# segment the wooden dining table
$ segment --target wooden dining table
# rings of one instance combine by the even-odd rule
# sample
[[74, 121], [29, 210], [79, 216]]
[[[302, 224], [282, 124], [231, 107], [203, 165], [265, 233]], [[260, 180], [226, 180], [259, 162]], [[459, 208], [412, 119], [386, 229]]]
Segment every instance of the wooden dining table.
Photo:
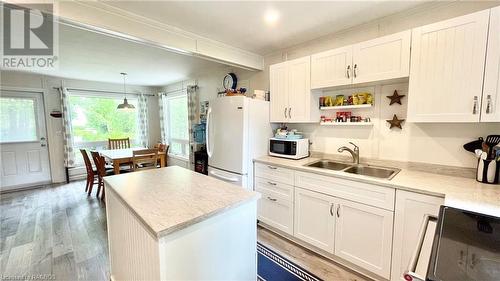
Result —
[[[123, 164], [132, 163], [133, 153], [134, 150], [141, 150], [147, 148], [139, 147], [135, 147], [133, 148], [122, 149], [106, 150], [100, 150], [98, 151], [105, 159], [113, 164], [114, 174], [120, 174], [120, 165]], [[163, 152], [158, 151], [158, 157], [160, 160], [160, 167], [166, 167], [166, 154], [163, 150]]]

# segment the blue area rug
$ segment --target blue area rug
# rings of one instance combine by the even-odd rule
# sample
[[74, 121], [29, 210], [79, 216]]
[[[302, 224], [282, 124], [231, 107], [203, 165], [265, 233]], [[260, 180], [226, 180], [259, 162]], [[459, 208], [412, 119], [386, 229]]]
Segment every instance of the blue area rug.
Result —
[[257, 243], [257, 249], [258, 257], [257, 261], [258, 267], [258, 280], [263, 281], [298, 281], [302, 280], [311, 281], [321, 281], [321, 279], [293, 263], [260, 243]]

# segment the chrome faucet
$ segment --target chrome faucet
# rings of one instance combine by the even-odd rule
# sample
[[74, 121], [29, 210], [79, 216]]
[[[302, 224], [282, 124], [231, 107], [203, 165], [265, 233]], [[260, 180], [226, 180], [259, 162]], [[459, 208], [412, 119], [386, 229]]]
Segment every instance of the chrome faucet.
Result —
[[359, 165], [359, 147], [352, 142], [349, 142], [350, 144], [354, 146], [354, 150], [351, 149], [345, 146], [340, 147], [338, 150], [339, 153], [341, 153], [345, 151], [348, 151], [351, 155], [353, 159], [353, 163]]

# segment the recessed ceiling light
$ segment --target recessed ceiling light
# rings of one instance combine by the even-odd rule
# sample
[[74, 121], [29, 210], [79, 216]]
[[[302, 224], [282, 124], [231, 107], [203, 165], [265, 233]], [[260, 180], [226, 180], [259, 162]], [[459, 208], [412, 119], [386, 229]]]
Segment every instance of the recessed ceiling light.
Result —
[[264, 18], [266, 23], [270, 25], [274, 25], [278, 20], [280, 16], [278, 12], [274, 10], [268, 10], [265, 14]]

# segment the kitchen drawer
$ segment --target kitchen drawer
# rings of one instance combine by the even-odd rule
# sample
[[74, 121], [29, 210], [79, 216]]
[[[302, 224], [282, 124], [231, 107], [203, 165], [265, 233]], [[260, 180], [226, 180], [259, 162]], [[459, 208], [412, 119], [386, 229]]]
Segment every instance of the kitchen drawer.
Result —
[[293, 201], [293, 186], [285, 184], [279, 182], [275, 182], [270, 180], [258, 177], [255, 177], [255, 190], [259, 192], [265, 192], [273, 194], [271, 195], [276, 195], [281, 196], [284, 200]]
[[271, 181], [276, 182], [282, 183], [290, 185], [294, 185], [294, 170], [289, 169], [271, 165], [259, 163], [255, 163], [255, 176], [258, 177], [267, 179]]
[[316, 174], [296, 171], [295, 174], [295, 186], [300, 187], [325, 194], [381, 208], [394, 211], [395, 189], [386, 187], [337, 178], [335, 177], [330, 177]]
[[269, 192], [259, 191], [263, 196], [258, 200], [258, 209], [257, 214], [260, 221], [266, 224], [282, 231], [288, 234], [293, 235], [293, 202], [285, 199], [281, 196], [277, 196]]

